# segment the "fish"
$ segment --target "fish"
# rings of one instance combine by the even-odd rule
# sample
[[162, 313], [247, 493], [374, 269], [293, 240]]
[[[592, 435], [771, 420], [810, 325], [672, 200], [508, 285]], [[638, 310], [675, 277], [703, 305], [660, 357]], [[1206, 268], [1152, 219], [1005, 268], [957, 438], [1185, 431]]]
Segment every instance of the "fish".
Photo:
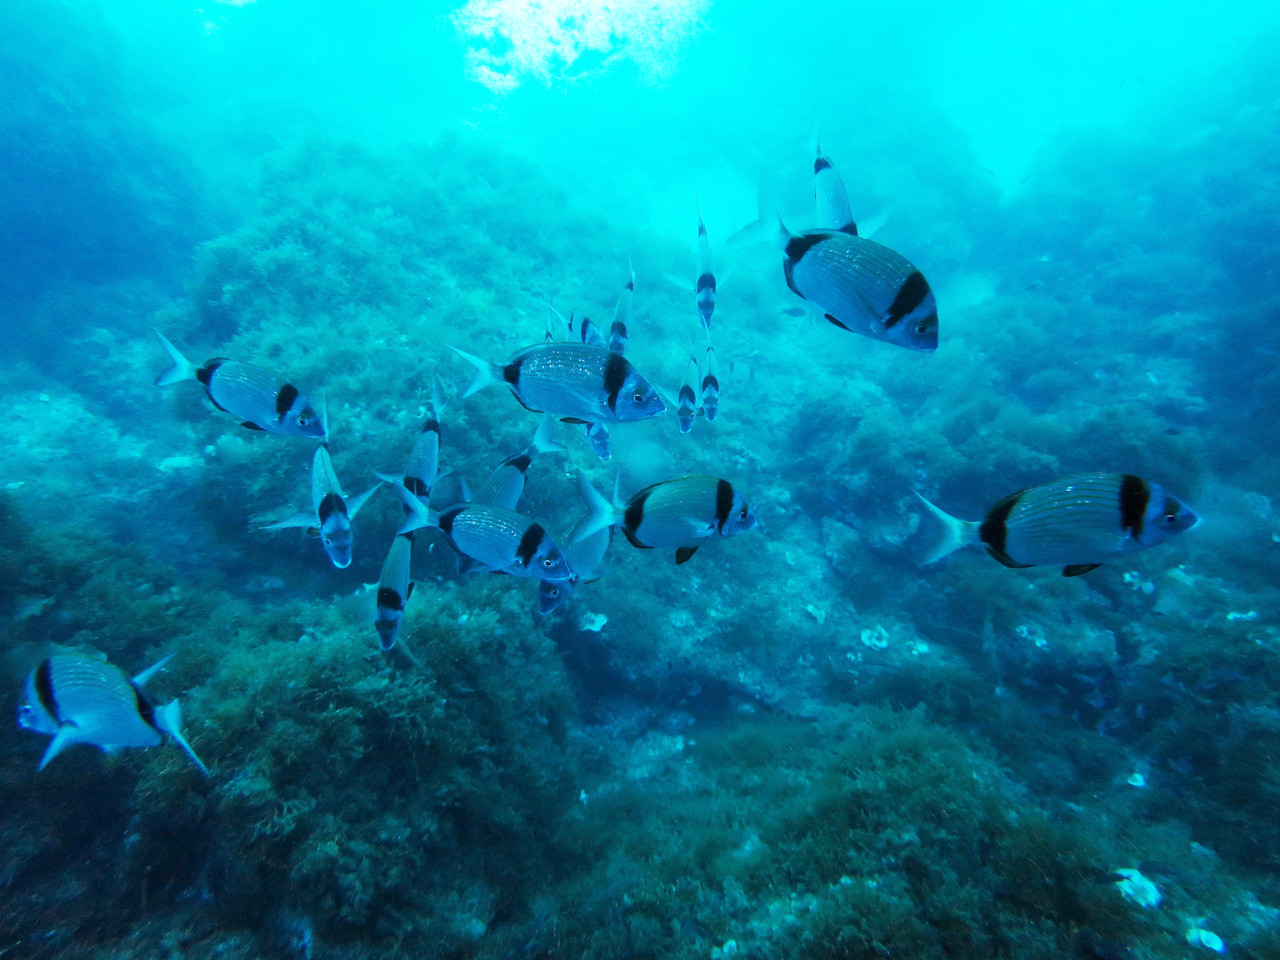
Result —
[[715, 420], [718, 413], [720, 390], [720, 384], [715, 372], [714, 351], [709, 344], [706, 353], [705, 373], [702, 380], [701, 389], [701, 406], [708, 422]]
[[843, 181], [828, 158], [824, 154], [819, 140], [816, 147], [816, 155], [814, 163], [815, 193], [817, 212], [817, 224], [819, 228], [857, 235], [857, 229]]
[[[438, 379], [432, 378], [432, 411], [420, 428], [413, 448], [403, 471], [403, 480], [394, 482], [403, 482], [425, 505], [429, 502], [431, 490], [439, 479], [439, 453], [441, 440], [439, 418], [443, 413], [446, 405], [443, 399]], [[390, 478], [379, 474], [384, 481]]]
[[699, 203], [698, 208], [698, 238], [697, 275], [695, 283], [695, 295], [698, 314], [705, 331], [709, 335], [710, 327], [716, 304], [717, 286], [711, 250]]
[[567, 580], [573, 574], [560, 548], [541, 524], [513, 510], [475, 502], [455, 504], [441, 511], [426, 508], [401, 484], [394, 487], [412, 513], [398, 532], [403, 534], [425, 527], [439, 528], [457, 552], [478, 563], [476, 569], [544, 580]]
[[156, 378], [155, 385], [164, 386], [187, 380], [195, 380], [202, 384], [214, 406], [237, 417], [244, 428], [286, 436], [324, 441], [328, 433], [326, 417], [314, 409], [307, 397], [292, 384], [276, 374], [255, 365], [219, 357], [211, 359], [197, 369], [158, 329], [155, 334], [174, 364]]
[[538, 597], [540, 614], [547, 615], [567, 601], [576, 585], [597, 579], [598, 569], [613, 539], [613, 527], [608, 525], [579, 540], [578, 533], [590, 520], [590, 512], [585, 512], [569, 527], [559, 539], [573, 575], [567, 580], [557, 581], [542, 580], [539, 585]]
[[679, 391], [677, 405], [677, 419], [681, 433], [687, 434], [691, 431], [698, 409], [698, 398], [695, 392], [695, 386], [698, 382], [699, 374], [698, 362], [695, 357], [690, 357], [686, 369], [685, 375]]
[[389, 651], [395, 646], [402, 623], [406, 604], [414, 589], [410, 574], [414, 533], [396, 534], [383, 564], [377, 590], [376, 599], [375, 629], [379, 636], [380, 648], [383, 652]]
[[528, 469], [537, 455], [542, 454], [567, 451], [565, 446], [551, 439], [551, 428], [555, 421], [551, 415], [546, 415], [540, 422], [530, 444], [521, 453], [507, 458], [495, 469], [486, 482], [474, 495], [474, 502], [516, 510], [526, 485]]
[[53, 737], [37, 767], [42, 771], [55, 756], [74, 743], [89, 743], [111, 754], [119, 748], [157, 746], [169, 737], [185, 752], [206, 777], [210, 772], [183, 736], [181, 710], [177, 699], [162, 707], [154, 707], [141, 688], [170, 660], [170, 654], [132, 679], [106, 659], [77, 653], [57, 653], [41, 661], [29, 675], [18, 711], [18, 726]]
[[1199, 524], [1199, 515], [1162, 487], [1129, 473], [1095, 473], [1070, 476], [1012, 493], [996, 502], [981, 521], [967, 521], [952, 517], [917, 493], [927, 510], [920, 528], [923, 546], [921, 562], [928, 565], [969, 544], [983, 543], [991, 556], [1009, 568], [1062, 564], [1064, 576], [1078, 576], [1097, 568], [1107, 561], [1153, 547]]
[[624, 355], [629, 341], [629, 330], [631, 324], [635, 274], [629, 258], [629, 275], [623, 291], [617, 302], [607, 344], [609, 351]]
[[608, 343], [597, 325], [580, 310], [573, 310], [568, 323], [568, 329], [571, 336], [575, 334], [580, 342], [609, 349]]
[[577, 538], [584, 539], [607, 526], [619, 526], [631, 544], [639, 548], [675, 548], [677, 564], [683, 564], [693, 555], [705, 539], [716, 536], [731, 537], [756, 527], [757, 519], [742, 495], [729, 481], [712, 476], [698, 475], [663, 481], [646, 487], [633, 495], [623, 504], [606, 499], [579, 473], [578, 485], [591, 517], [578, 529]]
[[334, 470], [327, 446], [321, 443], [317, 448], [313, 461], [311, 487], [313, 510], [311, 514], [302, 513], [284, 520], [262, 525], [261, 529], [270, 530], [303, 527], [320, 538], [322, 545], [334, 566], [342, 570], [351, 564], [353, 538], [350, 522], [381, 484], [384, 480], [355, 497], [346, 499]]
[[933, 352], [938, 346], [938, 319], [936, 298], [922, 273], [901, 254], [876, 242], [857, 235], [855, 224], [851, 231], [819, 230], [793, 235], [778, 218], [777, 240], [784, 253], [783, 270], [787, 286], [832, 324], [845, 330], [916, 351]]
[[611, 439], [608, 429], [602, 422], [584, 423], [586, 438], [593, 451], [600, 460], [607, 461], [611, 458]]

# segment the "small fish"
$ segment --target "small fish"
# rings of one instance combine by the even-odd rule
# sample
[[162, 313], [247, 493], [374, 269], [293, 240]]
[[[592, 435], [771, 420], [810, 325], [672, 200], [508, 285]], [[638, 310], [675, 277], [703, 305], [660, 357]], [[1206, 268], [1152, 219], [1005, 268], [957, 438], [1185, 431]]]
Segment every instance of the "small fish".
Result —
[[910, 349], [929, 352], [938, 348], [938, 320], [936, 299], [922, 273], [897, 252], [853, 232], [821, 230], [794, 235], [778, 219], [777, 240], [784, 252], [783, 269], [788, 288], [822, 312], [827, 321], [848, 331]]
[[327, 436], [325, 417], [314, 410], [305, 396], [294, 386], [275, 374], [257, 366], [223, 358], [213, 358], [200, 368], [193, 366], [160, 331], [154, 331], [174, 365], [158, 376], [155, 383], [162, 386], [186, 380], [195, 380], [203, 385], [210, 400], [218, 408], [240, 419], [245, 428], [294, 437], [325, 440]]
[[991, 507], [982, 521], [964, 521], [951, 516], [917, 494], [927, 508], [921, 528], [924, 539], [923, 563], [932, 563], [965, 546], [982, 542], [990, 555], [1006, 566], [1063, 565], [1063, 576], [1076, 576], [1091, 571], [1108, 560], [1152, 547], [1195, 526], [1199, 521], [1197, 514], [1160, 486], [1130, 474], [1098, 473], [1067, 477], [1010, 494]]
[[620, 354], [624, 354], [627, 348], [632, 317], [632, 305], [634, 293], [634, 283], [635, 277], [633, 268], [629, 259], [629, 277], [617, 302], [609, 336], [607, 346], [610, 351]]
[[607, 428], [602, 422], [584, 423], [586, 438], [593, 451], [600, 460], [607, 461], [611, 458], [611, 438]]
[[715, 310], [717, 287], [713, 261], [709, 242], [699, 203], [698, 208], [698, 238], [697, 277], [695, 283], [695, 294], [698, 313], [705, 331], [709, 334], [712, 316]]
[[848, 198], [843, 182], [829, 159], [824, 155], [819, 141], [817, 145], [814, 165], [817, 220], [819, 228], [857, 235], [857, 230]]
[[701, 404], [707, 420], [713, 422], [718, 414], [720, 391], [720, 384], [715, 372], [714, 349], [708, 344], [706, 355], [706, 365], [701, 387]]
[[612, 525], [602, 528], [581, 539], [577, 539], [579, 531], [590, 521], [590, 512], [580, 516], [565, 532], [559, 540], [564, 546], [565, 557], [572, 571], [572, 576], [566, 581], [542, 581], [539, 585], [539, 614], [548, 614], [564, 603], [571, 595], [576, 585], [597, 579], [598, 569], [612, 541], [613, 535]]
[[425, 508], [404, 486], [396, 485], [395, 489], [412, 513], [398, 532], [406, 533], [422, 527], [433, 526], [441, 530], [455, 550], [478, 563], [477, 569], [545, 580], [568, 580], [572, 572], [561, 550], [540, 524], [512, 510], [480, 503], [460, 503], [439, 512]]
[[414, 585], [410, 578], [411, 561], [414, 538], [413, 532], [395, 536], [382, 568], [376, 598], [375, 628], [378, 633], [381, 651], [390, 651], [395, 645], [403, 619], [406, 603], [412, 594]]
[[687, 434], [691, 431], [698, 409], [698, 399], [695, 391], [699, 376], [699, 370], [696, 358], [690, 357], [678, 395], [677, 410], [677, 419], [681, 433]]
[[641, 548], [675, 548], [677, 565], [686, 562], [696, 551], [701, 541], [714, 536], [729, 537], [751, 530], [758, 522], [745, 500], [729, 481], [710, 476], [690, 476], [656, 483], [637, 492], [624, 505], [607, 500], [580, 474], [579, 486], [591, 517], [578, 531], [579, 538], [585, 538], [607, 526], [619, 526], [632, 545]]
[[580, 310], [574, 310], [568, 323], [568, 327], [571, 337], [575, 334], [580, 342], [609, 349], [607, 342], [597, 325]]
[[177, 742], [206, 777], [210, 772], [183, 737], [181, 711], [177, 699], [160, 708], [153, 706], [141, 688], [171, 657], [166, 657], [132, 679], [104, 659], [73, 653], [58, 653], [43, 660], [28, 677], [17, 721], [22, 728], [53, 736], [39, 764], [40, 771], [65, 748], [76, 743], [89, 743], [109, 753], [124, 747], [158, 746], [167, 736]]
[[350, 565], [352, 554], [352, 534], [350, 522], [384, 480], [359, 495], [349, 499], [344, 497], [326, 445], [322, 444], [317, 447], [313, 462], [311, 487], [313, 508], [313, 514], [299, 514], [288, 519], [261, 526], [265, 531], [297, 527], [303, 527], [319, 536], [326, 552], [335, 567], [342, 569]]
[[553, 416], [546, 415], [540, 422], [529, 446], [520, 453], [507, 458], [495, 469], [486, 482], [474, 495], [474, 502], [516, 510], [526, 485], [528, 469], [538, 454], [565, 452], [566, 448], [561, 444], [551, 439], [551, 428], [555, 421]]
[[439, 477], [440, 424], [438, 418], [442, 415], [446, 405], [443, 399], [438, 379], [432, 378], [432, 412], [421, 426], [412, 451], [403, 472], [403, 484], [426, 505], [429, 501], [431, 491]]

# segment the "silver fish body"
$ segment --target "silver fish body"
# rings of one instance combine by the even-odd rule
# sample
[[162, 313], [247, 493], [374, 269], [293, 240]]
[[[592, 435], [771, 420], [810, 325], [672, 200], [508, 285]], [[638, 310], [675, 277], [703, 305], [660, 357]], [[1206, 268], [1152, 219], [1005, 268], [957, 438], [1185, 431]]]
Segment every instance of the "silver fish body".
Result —
[[620, 354], [625, 353], [629, 342], [629, 334], [632, 318], [632, 306], [634, 295], [634, 271], [629, 269], [629, 277], [617, 302], [607, 344], [608, 350]]
[[528, 471], [534, 460], [539, 454], [565, 451], [565, 447], [551, 439], [551, 429], [555, 419], [549, 415], [542, 419], [529, 445], [519, 454], [506, 458], [493, 472], [484, 484], [471, 499], [476, 502], [513, 510], [517, 509], [527, 482]]
[[490, 571], [546, 580], [568, 580], [572, 572], [561, 550], [541, 525], [512, 510], [476, 503], [456, 505], [440, 512], [436, 524], [460, 553], [475, 560]]
[[318, 534], [325, 552], [335, 567], [342, 569], [351, 564], [353, 539], [351, 521], [383, 481], [354, 497], [348, 499], [343, 493], [326, 446], [322, 444], [317, 447], [313, 460], [311, 480], [312, 514], [300, 514], [285, 520], [263, 525], [262, 529], [276, 530], [294, 527], [306, 527]]
[[699, 380], [699, 370], [696, 358], [691, 357], [687, 363], [685, 375], [679, 390], [676, 413], [680, 431], [686, 434], [691, 431], [698, 409], [698, 397], [696, 391]]
[[695, 298], [700, 321], [708, 335], [716, 304], [717, 286], [711, 250], [706, 228], [699, 207], [698, 216], [698, 254], [697, 258], [698, 270], [695, 282]]
[[714, 349], [709, 345], [706, 352], [705, 371], [701, 386], [701, 405], [708, 422], [713, 421], [717, 418], [720, 399], [720, 385], [716, 372]]
[[88, 743], [107, 751], [125, 747], [158, 746], [167, 736], [173, 738], [207, 776], [208, 770], [191, 749], [181, 733], [181, 715], [177, 700], [159, 709], [153, 706], [140, 687], [165, 661], [131, 680], [123, 671], [103, 659], [70, 653], [56, 654], [42, 661], [29, 675], [17, 716], [20, 727], [54, 736], [39, 765], [41, 770], [64, 748], [75, 743]]
[[432, 412], [423, 423], [415, 439], [414, 445], [403, 472], [403, 484], [427, 506], [429, 502], [431, 491], [439, 477], [439, 456], [441, 440], [439, 418], [442, 414], [445, 406], [438, 380], [433, 379], [432, 390]]
[[378, 634], [381, 648], [385, 653], [395, 646], [403, 621], [406, 603], [413, 591], [413, 584], [410, 578], [412, 551], [414, 537], [412, 533], [395, 535], [382, 568], [376, 596], [375, 628]]
[[925, 562], [932, 562], [969, 543], [982, 543], [993, 557], [1007, 566], [1062, 565], [1068, 577], [1088, 572], [1104, 562], [1158, 545], [1198, 524], [1199, 516], [1161, 486], [1131, 474], [1097, 473], [1071, 476], [1009, 494], [990, 508], [982, 521], [965, 521], [952, 517], [922, 498], [928, 509], [924, 531], [926, 542]]
[[789, 289], [821, 310], [828, 321], [848, 331], [915, 350], [932, 351], [938, 347], [938, 322], [936, 298], [921, 272], [895, 250], [848, 232], [820, 230], [791, 236], [783, 227], [779, 235], [784, 249], [784, 273]]
[[613, 528], [609, 525], [578, 540], [578, 534], [590, 521], [590, 512], [579, 517], [564, 533], [560, 539], [566, 559], [572, 571], [571, 579], [564, 581], [553, 581], [543, 580], [539, 585], [539, 614], [548, 614], [564, 603], [571, 595], [577, 584], [595, 579], [602, 561], [613, 539]]
[[315, 411], [306, 397], [292, 384], [270, 371], [254, 365], [224, 358], [213, 358], [197, 369], [157, 330], [156, 335], [172, 359], [173, 366], [156, 378], [156, 385], [165, 385], [193, 378], [203, 385], [210, 400], [216, 407], [237, 417], [245, 427], [286, 436], [324, 440], [328, 431], [323, 417]]
[[842, 180], [829, 159], [823, 153], [819, 142], [814, 164], [817, 223], [820, 228], [856, 234], [856, 227], [848, 197]]

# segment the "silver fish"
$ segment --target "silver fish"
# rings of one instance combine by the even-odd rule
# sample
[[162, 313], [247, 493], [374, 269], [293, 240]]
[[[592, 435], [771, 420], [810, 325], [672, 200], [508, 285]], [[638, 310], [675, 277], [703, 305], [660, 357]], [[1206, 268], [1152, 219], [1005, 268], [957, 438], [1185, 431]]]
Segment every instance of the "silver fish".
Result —
[[677, 565], [686, 562], [696, 551], [701, 541], [714, 536], [729, 537], [751, 530], [758, 523], [747, 502], [729, 481], [711, 476], [690, 476], [656, 483], [639, 491], [622, 504], [607, 500], [580, 474], [579, 486], [591, 517], [579, 530], [578, 537], [585, 538], [607, 526], [619, 526], [632, 545], [641, 548], [675, 548]]
[[240, 419], [244, 427], [286, 436], [323, 440], [328, 436], [325, 417], [316, 411], [298, 389], [277, 375], [257, 366], [224, 358], [214, 358], [198, 369], [191, 363], [158, 331], [154, 331], [174, 365], [158, 376], [155, 383], [162, 386], [186, 380], [195, 380], [203, 385], [210, 400], [218, 408]]
[[850, 232], [820, 230], [793, 236], [779, 220], [777, 236], [784, 253], [783, 269], [788, 288], [819, 310], [830, 323], [846, 330], [913, 350], [934, 351], [938, 342], [937, 300], [921, 272], [894, 250]]
[[607, 344], [608, 349], [619, 354], [625, 353], [629, 340], [629, 331], [632, 319], [632, 305], [634, 293], [634, 271], [629, 259], [629, 277], [617, 302]]
[[857, 230], [848, 198], [843, 182], [829, 159], [824, 155], [819, 141], [816, 148], [816, 155], [814, 164], [817, 223], [820, 229], [832, 230], [857, 235]]
[[411, 563], [414, 534], [408, 533], [395, 536], [382, 568], [376, 598], [375, 628], [379, 636], [381, 650], [388, 651], [394, 647], [402, 624], [406, 603], [412, 594], [414, 585], [410, 578]]
[[586, 438], [593, 451], [600, 460], [607, 461], [611, 458], [611, 437], [607, 428], [603, 423], [595, 422], [584, 424]]
[[709, 334], [710, 326], [716, 303], [717, 287], [711, 250], [699, 203], [698, 208], [698, 240], [697, 275], [695, 283], [695, 295], [698, 313], [705, 331]]
[[394, 487], [412, 513], [398, 532], [403, 533], [429, 526], [439, 527], [456, 551], [480, 564], [477, 569], [545, 580], [568, 580], [572, 572], [560, 548], [540, 524], [512, 510], [479, 503], [456, 504], [442, 511], [427, 509], [402, 485]]
[[106, 660], [73, 653], [58, 653], [44, 660], [29, 674], [17, 716], [20, 727], [53, 736], [40, 762], [40, 771], [62, 750], [75, 743], [89, 743], [109, 753], [124, 747], [158, 746], [167, 736], [175, 741], [207, 777], [210, 772], [183, 737], [181, 711], [177, 699], [162, 707], [154, 707], [142, 691], [143, 686], [171, 657], [167, 657], [132, 679]]
[[708, 344], [706, 355], [705, 373], [702, 380], [701, 389], [701, 405], [707, 420], [714, 421], [718, 414], [720, 391], [720, 385], [715, 370], [714, 349]]
[[685, 375], [679, 390], [676, 413], [680, 431], [686, 434], [691, 431], [698, 409], [698, 398], [695, 391], [699, 376], [699, 368], [696, 358], [690, 357], [686, 369]]
[[1199, 516], [1162, 487], [1131, 474], [1095, 473], [1067, 477], [1010, 494], [991, 507], [982, 521], [965, 521], [951, 516], [918, 495], [927, 508], [922, 525], [923, 563], [932, 563], [965, 546], [981, 542], [993, 557], [1006, 566], [1063, 565], [1065, 577], [1089, 572], [1109, 560], [1155, 546], [1197, 525]]
[[432, 410], [419, 431], [412, 451], [403, 472], [403, 484], [426, 505], [429, 501], [431, 491], [439, 477], [440, 424], [438, 419], [443, 413], [445, 406], [438, 379], [433, 378], [432, 389]]
[[538, 454], [565, 452], [566, 447], [550, 438], [555, 419], [547, 414], [540, 422], [530, 444], [521, 453], [507, 458], [495, 469], [486, 482], [474, 495], [474, 502], [516, 510], [526, 485], [528, 469]]
[[350, 565], [352, 552], [352, 534], [350, 522], [380, 485], [382, 481], [355, 497], [346, 498], [343, 493], [326, 446], [322, 444], [317, 448], [313, 461], [311, 486], [313, 513], [296, 515], [285, 520], [263, 525], [261, 529], [269, 531], [301, 526], [317, 533], [328, 556], [335, 567], [342, 569]]
[[565, 545], [563, 550], [573, 574], [568, 581], [542, 581], [539, 585], [539, 614], [548, 614], [564, 603], [571, 595], [576, 585], [597, 579], [598, 569], [612, 541], [613, 535], [613, 526], [606, 527], [578, 540], [579, 531], [590, 522], [590, 512], [580, 516], [562, 535], [558, 542]]

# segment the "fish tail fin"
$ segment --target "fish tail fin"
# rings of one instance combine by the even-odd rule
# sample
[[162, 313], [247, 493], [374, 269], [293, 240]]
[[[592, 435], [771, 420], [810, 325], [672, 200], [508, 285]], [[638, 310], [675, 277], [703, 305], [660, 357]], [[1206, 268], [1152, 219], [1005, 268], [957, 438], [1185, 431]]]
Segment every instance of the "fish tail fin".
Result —
[[442, 417], [444, 411], [447, 406], [447, 403], [444, 398], [442, 386], [438, 377], [433, 375], [432, 379], [431, 392], [432, 415], [438, 420]]
[[556, 418], [551, 414], [544, 414], [533, 436], [530, 448], [534, 454], [562, 453], [567, 451], [567, 446], [552, 439], [552, 431]]
[[169, 654], [164, 657], [151, 666], [132, 678], [132, 683], [137, 687], [141, 687], [165, 667], [166, 664], [173, 658], [174, 654]]
[[390, 475], [376, 474], [380, 479], [388, 483], [400, 497], [409, 514], [405, 521], [397, 531], [397, 534], [406, 534], [424, 527], [437, 526], [439, 517], [439, 513], [424, 506], [419, 498], [405, 486], [401, 478]]
[[38, 771], [42, 771], [54, 757], [58, 755], [64, 749], [78, 740], [78, 728], [72, 723], [63, 723], [49, 744], [38, 766]]
[[484, 359], [451, 346], [450, 349], [476, 368], [476, 373], [468, 386], [463, 392], [460, 399], [465, 399], [501, 379], [501, 368]]
[[318, 415], [320, 420], [321, 430], [320, 445], [325, 447], [330, 436], [330, 430], [328, 414], [327, 392], [322, 390], [316, 396], [316, 404], [318, 408]]
[[917, 493], [916, 495], [926, 508], [920, 527], [921, 544], [919, 551], [919, 564], [924, 565], [931, 564], [961, 548], [979, 541], [979, 522], [961, 520], [945, 512]]
[[[353, 519], [365, 504], [381, 485], [385, 480], [379, 475], [379, 483], [373, 486], [360, 494], [346, 499], [347, 510], [349, 519]], [[402, 485], [400, 479], [393, 482]]]
[[615, 524], [619, 518], [619, 511], [616, 505], [617, 487], [615, 483], [615, 502], [611, 502], [598, 492], [585, 476], [579, 472], [577, 479], [580, 493], [588, 509], [588, 515], [584, 523], [579, 528], [572, 542], [576, 543], [585, 540], [594, 534]]
[[155, 711], [155, 723], [157, 728], [171, 737], [189, 757], [207, 778], [210, 774], [209, 770], [194, 751], [182, 733], [182, 721], [181, 710], [178, 699], [174, 699], [168, 704]]
[[166, 386], [180, 381], [197, 379], [197, 368], [161, 333], [157, 330], [152, 330], [168, 354], [172, 362], [172, 366], [157, 377], [154, 385], [161, 386]]

